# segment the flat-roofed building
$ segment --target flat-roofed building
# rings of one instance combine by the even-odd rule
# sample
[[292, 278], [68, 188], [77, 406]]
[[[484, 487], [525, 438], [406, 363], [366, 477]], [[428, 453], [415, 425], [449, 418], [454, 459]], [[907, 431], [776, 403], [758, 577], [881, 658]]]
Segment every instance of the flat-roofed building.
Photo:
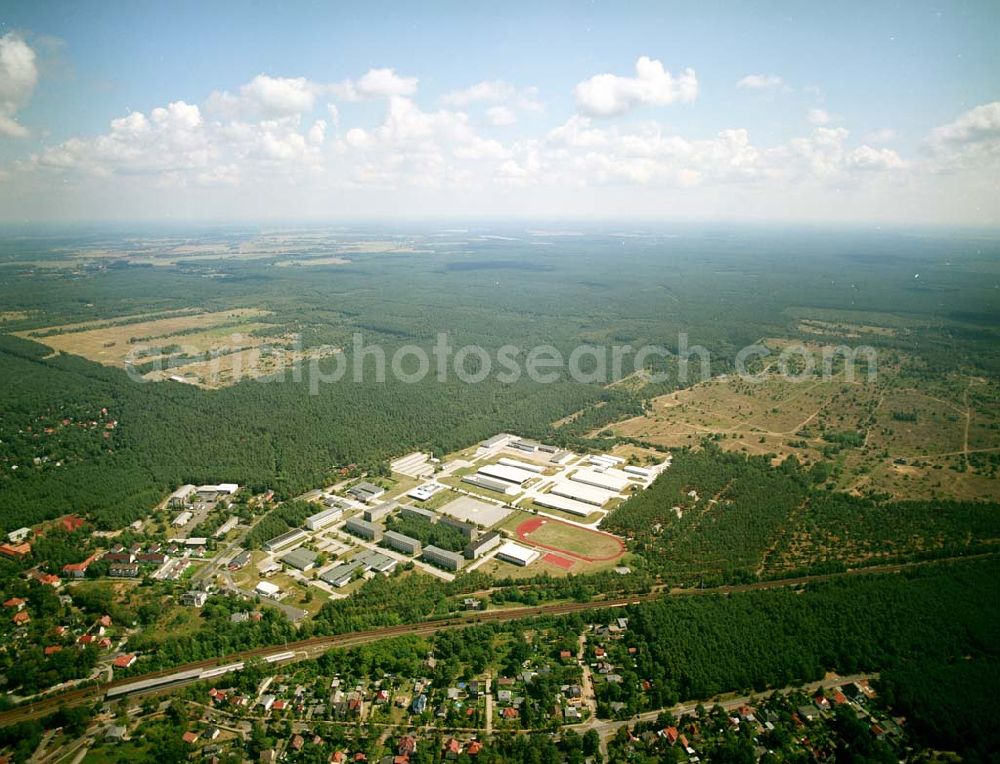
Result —
[[550, 458], [551, 463], [562, 466], [566, 464], [577, 456], [572, 451], [563, 451], [557, 453]]
[[239, 517], [234, 515], [229, 517], [226, 521], [219, 526], [213, 534], [213, 537], [218, 538], [222, 538], [237, 526], [239, 522]]
[[393, 501], [386, 501], [375, 506], [364, 510], [363, 515], [365, 520], [371, 522], [382, 520], [398, 507], [397, 503]]
[[435, 565], [451, 571], [456, 571], [460, 569], [465, 562], [465, 557], [461, 554], [449, 551], [432, 545], [429, 545], [423, 548], [422, 559]]
[[400, 507], [400, 515], [405, 518], [421, 520], [432, 524], [437, 522], [439, 518], [439, 514], [431, 510], [426, 509], [410, 505], [404, 505]]
[[394, 531], [386, 531], [383, 535], [382, 544], [409, 555], [420, 555], [422, 550], [422, 545], [419, 540]]
[[536, 550], [525, 547], [508, 540], [497, 552], [496, 557], [500, 559], [522, 567], [528, 565], [539, 557], [540, 553]]
[[185, 505], [196, 490], [196, 486], [192, 484], [187, 484], [180, 487], [168, 496], [167, 503], [168, 507], [173, 508], [179, 508]]
[[489, 450], [505, 446], [513, 440], [515, 439], [515, 436], [505, 433], [501, 433], [479, 443], [479, 447], [485, 450]]
[[392, 571], [398, 564], [397, 560], [378, 551], [366, 549], [358, 552], [351, 560], [360, 564], [364, 567], [366, 571], [371, 570], [380, 573], [386, 574]]
[[276, 551], [281, 549], [303, 541], [308, 538], [308, 534], [304, 530], [296, 528], [288, 531], [263, 543], [263, 549], [266, 551]]
[[193, 517], [193, 512], [186, 510], [178, 514], [176, 518], [172, 522], [173, 526], [181, 527], [185, 526]]
[[621, 468], [624, 472], [647, 479], [653, 477], [654, 473], [652, 469], [648, 468], [631, 465], [627, 465]]
[[508, 448], [525, 452], [526, 453], [533, 453], [537, 451], [540, 444], [535, 441], [527, 439], [518, 439], [508, 444]]
[[381, 497], [385, 493], [385, 489], [373, 484], [369, 482], [361, 482], [346, 491], [347, 493], [359, 501], [367, 503], [371, 502]]
[[430, 460], [430, 454], [419, 452], [414, 452], [391, 462], [390, 467], [391, 471], [413, 477], [425, 477], [433, 474], [434, 467]]
[[280, 587], [272, 583], [265, 581], [260, 581], [255, 587], [254, 591], [259, 595], [270, 598], [275, 598], [279, 595], [281, 591]]
[[378, 542], [382, 537], [383, 533], [382, 529], [367, 521], [355, 517], [347, 520], [344, 527], [346, 531], [359, 537]]
[[526, 462], [520, 460], [507, 457], [502, 457], [497, 461], [498, 465], [512, 467], [538, 474], [542, 473], [545, 470], [543, 466]]
[[282, 563], [301, 571], [305, 572], [311, 569], [315, 566], [317, 555], [311, 551], [300, 547], [284, 555], [280, 558]]
[[537, 477], [537, 474], [531, 471], [515, 467], [498, 464], [492, 465], [484, 465], [477, 470], [478, 475], [502, 480], [519, 486], [528, 480]]
[[462, 477], [462, 482], [481, 488], [506, 495], [516, 495], [518, 492], [518, 486], [503, 480], [492, 478], [478, 473], [476, 474], [466, 475]]
[[336, 565], [320, 573], [319, 579], [333, 586], [340, 588], [351, 582], [354, 576], [354, 571], [361, 568], [361, 564], [356, 562], [350, 562]]
[[587, 458], [588, 463], [600, 469], [604, 469], [612, 466], [616, 463], [603, 456], [596, 455], [592, 455]]
[[595, 510], [595, 506], [571, 498], [550, 494], [540, 494], [534, 498], [534, 502], [543, 507], [555, 509], [567, 512], [578, 516], [585, 517]]
[[31, 529], [28, 527], [23, 527], [12, 531], [7, 534], [7, 537], [10, 543], [15, 544], [23, 542], [31, 533]]
[[425, 501], [441, 490], [445, 488], [444, 485], [434, 482], [429, 482], [411, 489], [407, 494], [408, 497], [418, 501]]
[[311, 531], [317, 531], [338, 521], [341, 517], [343, 513], [343, 509], [337, 506], [326, 509], [318, 513], [309, 516], [304, 522], [305, 527]]
[[478, 537], [480, 532], [478, 527], [472, 524], [446, 515], [442, 515], [439, 524], [450, 526], [460, 531], [467, 540], [474, 540]]
[[465, 557], [469, 559], [477, 559], [499, 545], [503, 539], [499, 532], [493, 531], [476, 540], [469, 543], [464, 550]]
[[606, 490], [616, 492], [621, 492], [628, 484], [628, 478], [613, 474], [603, 473], [590, 469], [578, 469], [569, 477], [573, 481], [594, 486]]
[[578, 482], [568, 481], [559, 481], [554, 484], [550, 490], [550, 494], [580, 501], [597, 507], [601, 507], [613, 498], [617, 497], [618, 495], [597, 487]]

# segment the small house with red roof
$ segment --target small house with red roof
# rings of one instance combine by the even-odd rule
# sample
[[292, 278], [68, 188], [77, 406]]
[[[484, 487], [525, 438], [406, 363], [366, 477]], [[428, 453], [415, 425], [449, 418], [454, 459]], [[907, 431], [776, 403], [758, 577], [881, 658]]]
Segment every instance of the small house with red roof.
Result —
[[60, 518], [60, 523], [63, 529], [70, 533], [74, 532], [82, 528], [85, 522], [82, 518], [74, 515], [67, 515]]
[[95, 554], [78, 563], [70, 563], [63, 566], [62, 571], [64, 575], [76, 578], [84, 578], [88, 569], [98, 555]]
[[415, 753], [417, 745], [416, 739], [408, 734], [401, 737], [397, 746], [397, 754], [403, 756], [409, 756]]
[[15, 559], [20, 559], [30, 554], [32, 547], [30, 543], [24, 542], [25, 543], [13, 544], [5, 543], [0, 545], [0, 555]]

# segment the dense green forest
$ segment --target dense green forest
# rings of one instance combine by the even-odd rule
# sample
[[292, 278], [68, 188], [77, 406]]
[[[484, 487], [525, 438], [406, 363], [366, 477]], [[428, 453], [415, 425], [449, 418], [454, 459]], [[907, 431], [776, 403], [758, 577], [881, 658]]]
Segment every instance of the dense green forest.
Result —
[[767, 457], [725, 452], [709, 441], [700, 451], [675, 450], [672, 466], [658, 477], [648, 490], [634, 495], [604, 519], [602, 528], [629, 538], [630, 548], [639, 553], [648, 569], [690, 585], [837, 570], [851, 564], [886, 562], [991, 552], [1000, 536], [1000, 507], [986, 503], [945, 501], [895, 502], [885, 498], [856, 497], [819, 487], [818, 467], [804, 468], [792, 456], [776, 468]]
[[805, 587], [686, 598], [670, 598], [629, 608], [625, 645], [638, 647], [635, 675], [652, 681], [646, 698], [639, 697], [639, 682], [624, 681], [603, 701], [622, 700], [631, 708], [664, 706], [689, 698], [705, 698], [730, 690], [757, 691], [815, 680], [831, 669], [846, 674], [904, 666], [915, 660], [996, 659], [1000, 638], [1000, 602], [982, 597], [982, 584], [1000, 575], [1000, 561], [993, 559], [936, 565], [904, 575], [878, 575], [851, 577]]
[[[455, 348], [472, 342], [490, 351], [510, 342], [522, 349], [549, 343], [565, 354], [580, 343], [679, 346], [681, 332], [712, 353], [714, 373], [727, 372], [738, 349], [765, 336], [799, 336], [798, 317], [876, 320], [901, 332], [864, 335], [865, 345], [921, 355], [927, 375], [963, 368], [988, 374], [1000, 369], [997, 294], [983, 274], [994, 268], [996, 243], [972, 237], [910, 236], [904, 233], [682, 227], [626, 238], [594, 230], [574, 236], [542, 236], [511, 229], [509, 241], [415, 229], [408, 232], [419, 253], [351, 253], [349, 265], [278, 268], [274, 259], [191, 260], [155, 268], [129, 265], [125, 253], [150, 251], [139, 231], [81, 231], [49, 236], [23, 235], [0, 242], [0, 300], [9, 316], [3, 329], [13, 331], [96, 319], [128, 321], [137, 314], [250, 307], [267, 310], [271, 334], [296, 333], [307, 348], [325, 345], [348, 347], [353, 332], [391, 351], [408, 342], [430, 347], [439, 331], [448, 333]], [[162, 495], [182, 482], [234, 481], [289, 497], [320, 483], [334, 468], [349, 464], [373, 466], [418, 447], [440, 454], [505, 429], [569, 445], [612, 420], [641, 411], [641, 397], [673, 388], [678, 380], [653, 385], [644, 391], [595, 384], [486, 381], [475, 385], [438, 381], [326, 384], [311, 396], [308, 381], [246, 382], [207, 392], [175, 383], [135, 384], [122, 371], [51, 351], [39, 344], [4, 336], [0, 338], [0, 525], [7, 529], [72, 510], [89, 514], [103, 527], [116, 527], [144, 514]], [[123, 251], [123, 260], [40, 269], [35, 263], [62, 261], [74, 247]], [[202, 236], [237, 244], [257, 234], [205, 231], [156, 230], [156, 236]], [[328, 247], [386, 236], [386, 231], [329, 232]], [[554, 430], [551, 423], [577, 411], [579, 417]], [[962, 311], [945, 308], [961, 293]]]
[[930, 748], [955, 751], [970, 761], [992, 761], [1000, 749], [1000, 717], [995, 704], [996, 689], [1000, 684], [1000, 661], [995, 654], [988, 657], [957, 656], [950, 659], [931, 658], [926, 660], [915, 660], [891, 667], [882, 672], [878, 686], [884, 702], [897, 713], [906, 717], [908, 730], [923, 745]]

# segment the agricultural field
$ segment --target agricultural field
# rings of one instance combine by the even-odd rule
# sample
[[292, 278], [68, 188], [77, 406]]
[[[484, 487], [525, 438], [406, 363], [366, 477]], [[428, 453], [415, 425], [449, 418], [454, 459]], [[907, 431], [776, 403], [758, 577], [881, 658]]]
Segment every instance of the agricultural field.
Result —
[[173, 376], [203, 387], [213, 388], [233, 384], [243, 378], [272, 374], [312, 355], [295, 348], [293, 337], [280, 335], [276, 326], [265, 321], [269, 313], [262, 310], [241, 308], [214, 312], [179, 311], [176, 315], [151, 317], [133, 316], [114, 321], [87, 322], [15, 332], [16, 336], [42, 343], [57, 352], [72, 353], [105, 365], [133, 369], [147, 379], [157, 382]]

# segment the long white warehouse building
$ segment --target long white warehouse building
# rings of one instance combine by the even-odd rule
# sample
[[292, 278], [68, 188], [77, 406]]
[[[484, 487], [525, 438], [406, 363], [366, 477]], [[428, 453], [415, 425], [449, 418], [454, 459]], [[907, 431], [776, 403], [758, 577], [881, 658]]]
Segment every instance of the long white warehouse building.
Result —
[[537, 477], [537, 474], [531, 471], [511, 466], [505, 466], [500, 464], [481, 466], [477, 471], [478, 474], [502, 480], [519, 485], [532, 478]]
[[570, 513], [578, 516], [585, 517], [595, 510], [594, 506], [574, 499], [556, 495], [548, 494], [541, 494], [534, 498], [534, 502], [544, 507], [556, 509]]
[[506, 457], [503, 457], [498, 460], [498, 464], [500, 465], [517, 468], [539, 474], [543, 472], [544, 467], [534, 464], [527, 463], [519, 460]]
[[607, 491], [603, 489], [582, 483], [570, 481], [559, 481], [550, 490], [551, 494], [577, 500], [597, 507], [601, 507], [613, 498], [617, 498], [618, 494]]
[[514, 495], [518, 493], [517, 486], [513, 484], [503, 480], [488, 477], [477, 473], [478, 474], [467, 475], [462, 478], [462, 482], [466, 483], [507, 495]]
[[621, 492], [629, 483], [627, 477], [621, 477], [588, 469], [579, 469], [573, 473], [569, 478], [573, 481], [589, 485], [615, 492]]

